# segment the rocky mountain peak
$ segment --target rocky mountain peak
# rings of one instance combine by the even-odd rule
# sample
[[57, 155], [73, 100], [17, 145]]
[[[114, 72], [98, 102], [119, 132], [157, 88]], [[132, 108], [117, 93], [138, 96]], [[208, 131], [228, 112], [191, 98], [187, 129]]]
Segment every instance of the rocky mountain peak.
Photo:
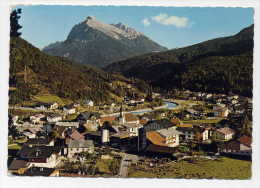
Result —
[[75, 25], [71, 30], [67, 38], [64, 42], [56, 43], [50, 45], [44, 48], [43, 51], [51, 55], [66, 57], [72, 60], [76, 61], [80, 63], [84, 63], [101, 67], [110, 63], [116, 61], [141, 54], [147, 53], [155, 51], [162, 51], [166, 50], [166, 48], [158, 44], [139, 32], [130, 27], [127, 26], [122, 23], [112, 24], [107, 24], [100, 21], [96, 18], [92, 16], [87, 16], [85, 20]]

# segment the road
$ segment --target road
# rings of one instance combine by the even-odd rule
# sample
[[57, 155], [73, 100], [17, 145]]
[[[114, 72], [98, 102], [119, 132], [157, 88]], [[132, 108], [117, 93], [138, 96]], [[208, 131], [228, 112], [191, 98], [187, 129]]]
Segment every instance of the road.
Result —
[[13, 106], [9, 106], [9, 109], [24, 110], [32, 111], [39, 112], [55, 112], [52, 110], [44, 110], [38, 109], [27, 107], [23, 107]]
[[126, 154], [126, 152], [122, 158], [120, 166], [119, 175], [119, 177], [127, 177], [128, 173], [128, 168], [131, 164], [133, 162], [137, 162], [138, 160], [138, 156], [130, 154]]

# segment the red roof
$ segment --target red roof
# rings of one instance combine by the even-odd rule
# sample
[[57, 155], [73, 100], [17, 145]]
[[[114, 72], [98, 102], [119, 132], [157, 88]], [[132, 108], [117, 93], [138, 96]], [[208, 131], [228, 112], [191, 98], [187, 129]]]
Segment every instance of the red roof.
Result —
[[164, 146], [168, 146], [165, 144], [165, 138], [163, 138], [160, 134], [155, 131], [151, 131], [146, 133], [147, 139], [151, 141], [154, 145]]
[[80, 134], [76, 129], [74, 132], [73, 130], [73, 133], [69, 136], [74, 140], [84, 140], [84, 136]]
[[140, 120], [138, 118], [138, 117], [133, 114], [129, 113], [128, 113], [124, 115], [125, 117], [126, 122], [131, 122]]
[[114, 116], [105, 116], [100, 118], [100, 122], [103, 123], [107, 121], [107, 122], [111, 122], [116, 120], [116, 117]]
[[243, 136], [239, 138], [239, 142], [242, 144], [247, 145], [245, 146], [251, 147], [252, 139], [251, 137], [244, 135]]

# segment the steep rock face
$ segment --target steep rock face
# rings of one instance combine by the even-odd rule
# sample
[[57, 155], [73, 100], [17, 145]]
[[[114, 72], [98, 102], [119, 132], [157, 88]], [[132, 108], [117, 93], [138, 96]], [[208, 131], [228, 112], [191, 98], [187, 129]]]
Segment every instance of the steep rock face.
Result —
[[51, 44], [43, 49], [44, 52], [50, 55], [65, 57], [80, 63], [87, 64], [99, 67], [103, 67], [111, 63], [116, 61], [125, 59], [134, 56], [155, 51], [163, 51], [167, 49], [161, 46], [150, 39], [141, 33], [136, 31], [132, 28], [128, 27], [121, 23], [115, 24], [106, 24], [99, 21], [93, 17], [87, 17], [86, 20], [74, 26], [69, 34], [67, 38], [64, 42], [58, 42]]

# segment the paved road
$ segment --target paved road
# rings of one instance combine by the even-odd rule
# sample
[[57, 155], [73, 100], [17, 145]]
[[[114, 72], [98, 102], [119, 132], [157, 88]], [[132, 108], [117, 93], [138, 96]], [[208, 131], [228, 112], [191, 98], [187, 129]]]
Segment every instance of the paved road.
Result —
[[38, 109], [27, 107], [21, 107], [13, 106], [9, 106], [9, 109], [13, 109], [24, 110], [28, 110], [38, 112], [55, 112], [52, 110], [44, 110]]
[[122, 158], [120, 167], [119, 176], [120, 177], [127, 177], [128, 173], [128, 168], [131, 164], [133, 162], [137, 162], [138, 160], [138, 156], [130, 154], [124, 154], [124, 156]]

